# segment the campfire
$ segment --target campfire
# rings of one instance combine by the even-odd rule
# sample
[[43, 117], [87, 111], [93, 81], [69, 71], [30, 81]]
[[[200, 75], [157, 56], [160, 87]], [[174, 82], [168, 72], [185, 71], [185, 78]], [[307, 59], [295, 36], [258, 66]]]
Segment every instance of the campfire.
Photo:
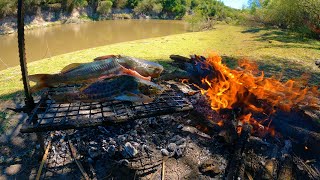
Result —
[[[273, 77], [265, 77], [263, 71], [258, 71], [258, 66], [246, 60], [239, 60], [239, 67], [232, 69], [222, 63], [222, 58], [215, 53], [210, 53], [207, 58], [195, 55], [190, 58], [172, 55], [173, 65], [179, 69], [173, 72], [167, 72], [153, 80], [166, 90], [151, 102], [122, 102], [116, 101], [98, 102], [57, 102], [49, 98], [61, 92], [61, 88], [50, 88], [43, 93], [22, 131], [23, 132], [46, 132], [46, 153], [44, 157], [48, 158], [43, 170], [38, 172], [38, 176], [45, 178], [55, 178], [57, 174], [72, 170], [68, 177], [72, 178], [82, 176], [86, 179], [123, 178], [128, 177], [142, 179], [153, 179], [157, 177], [176, 179], [183, 177], [191, 179], [204, 179], [209, 177], [227, 179], [284, 179], [301, 178], [316, 179], [320, 178], [319, 166], [320, 138], [319, 124], [313, 116], [308, 115], [308, 112], [319, 113], [319, 93], [317, 87], [309, 87], [302, 79], [283, 82]], [[74, 88], [68, 85], [64, 88]], [[61, 169], [54, 174], [57, 168]]]
[[[217, 53], [211, 52], [207, 58], [200, 56], [194, 56], [190, 59], [177, 56], [170, 56], [177, 62], [187, 64], [195, 67], [189, 72], [192, 77], [189, 79], [183, 79], [183, 82], [190, 82], [197, 87], [206, 98], [212, 110], [216, 111], [223, 114], [223, 111], [227, 109], [240, 111], [237, 118], [240, 124], [248, 123], [257, 127], [269, 130], [274, 134], [274, 132], [270, 126], [272, 120], [272, 116], [278, 111], [288, 112], [297, 110], [301, 107], [306, 107], [319, 110], [319, 100], [320, 94], [317, 87], [306, 87], [306, 79], [295, 80], [289, 80], [286, 82], [282, 82], [273, 77], [266, 78], [263, 71], [259, 71], [257, 65], [245, 59], [239, 60], [239, 67], [234, 70], [229, 68], [222, 63], [222, 59]], [[222, 121], [218, 119], [212, 119], [216, 123], [222, 125]], [[238, 132], [241, 133], [241, 125]]]

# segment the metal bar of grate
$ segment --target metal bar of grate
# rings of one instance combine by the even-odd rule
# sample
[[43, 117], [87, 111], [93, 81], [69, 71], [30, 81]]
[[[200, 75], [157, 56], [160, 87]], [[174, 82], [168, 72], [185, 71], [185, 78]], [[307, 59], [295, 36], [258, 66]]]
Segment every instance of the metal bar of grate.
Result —
[[[37, 104], [26, 124], [22, 127], [21, 132], [26, 133], [51, 131], [58, 130], [77, 129], [96, 126], [112, 124], [126, 121], [155, 116], [163, 115], [178, 112], [191, 110], [193, 108], [191, 104], [181, 93], [173, 91], [167, 91], [160, 95], [152, 103], [137, 103], [113, 101], [84, 103], [85, 102], [75, 103], [64, 103], [62, 104], [56, 103], [48, 98], [50, 94], [55, 93], [54, 89], [50, 89], [48, 92], [44, 93], [42, 97]], [[32, 124], [32, 119], [34, 119], [38, 116], [37, 123]]]

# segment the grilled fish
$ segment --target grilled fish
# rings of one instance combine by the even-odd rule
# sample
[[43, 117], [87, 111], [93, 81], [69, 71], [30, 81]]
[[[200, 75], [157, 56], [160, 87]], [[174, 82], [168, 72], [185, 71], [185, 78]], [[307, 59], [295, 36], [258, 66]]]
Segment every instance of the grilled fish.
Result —
[[118, 63], [127, 68], [133, 70], [137, 72], [141, 75], [147, 77], [151, 76], [149, 77], [155, 78], [159, 77], [163, 70], [164, 69], [163, 66], [157, 63], [140, 59], [132, 57], [120, 55], [105, 55], [107, 56], [103, 56], [95, 58], [94, 61], [104, 60], [110, 58], [117, 58], [115, 59], [119, 62]]
[[152, 82], [131, 76], [124, 75], [116, 78], [102, 80], [88, 85], [82, 88], [75, 88], [52, 95], [51, 98], [57, 102], [61, 103], [64, 102], [99, 102], [115, 100], [122, 101], [141, 102], [145, 103], [150, 102], [154, 99], [148, 95], [153, 95], [161, 93], [164, 89], [162, 87]]
[[121, 65], [113, 58], [109, 58], [104, 60], [87, 63], [77, 63], [71, 64], [65, 67], [60, 73], [54, 74], [37, 74], [28, 76], [30, 80], [37, 83], [31, 90], [33, 92], [40, 90], [46, 87], [56, 87], [62, 85], [81, 83], [88, 82], [94, 82], [100, 79], [110, 78], [115, 76], [126, 75], [130, 75], [138, 77], [146, 80], [150, 80], [150, 77], [145, 77], [134, 71], [126, 68]]

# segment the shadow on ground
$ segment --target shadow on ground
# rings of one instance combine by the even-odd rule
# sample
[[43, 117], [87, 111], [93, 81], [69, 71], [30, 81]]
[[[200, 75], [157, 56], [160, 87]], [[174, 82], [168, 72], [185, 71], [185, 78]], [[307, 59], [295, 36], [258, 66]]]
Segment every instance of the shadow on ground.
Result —
[[[284, 48], [302, 48], [320, 50], [320, 46], [314, 46], [313, 47], [312, 42], [316, 42], [315, 41], [311, 39], [306, 37], [301, 34], [287, 30], [283, 30], [272, 28], [265, 27], [261, 28], [254, 28], [254, 27], [248, 29], [244, 31], [241, 32], [243, 33], [247, 33], [256, 34], [256, 41], [260, 41], [263, 42], [268, 41], [269, 43], [270, 44], [265, 47]], [[287, 44], [273, 44], [272, 40], [273, 41], [276, 41], [281, 42]]]

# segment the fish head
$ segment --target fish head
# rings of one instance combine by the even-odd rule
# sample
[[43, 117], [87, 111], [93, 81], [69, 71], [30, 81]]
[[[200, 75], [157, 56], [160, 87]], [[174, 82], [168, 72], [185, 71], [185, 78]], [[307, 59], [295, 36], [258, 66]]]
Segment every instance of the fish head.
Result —
[[118, 55], [118, 62], [125, 67], [136, 71], [137, 72], [141, 75], [146, 77], [150, 77], [149, 76], [153, 78], [159, 77], [163, 70], [164, 70], [163, 66], [155, 62], [148, 61], [132, 57]]

